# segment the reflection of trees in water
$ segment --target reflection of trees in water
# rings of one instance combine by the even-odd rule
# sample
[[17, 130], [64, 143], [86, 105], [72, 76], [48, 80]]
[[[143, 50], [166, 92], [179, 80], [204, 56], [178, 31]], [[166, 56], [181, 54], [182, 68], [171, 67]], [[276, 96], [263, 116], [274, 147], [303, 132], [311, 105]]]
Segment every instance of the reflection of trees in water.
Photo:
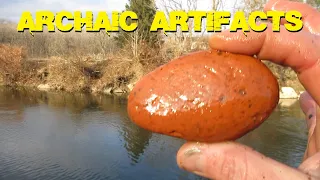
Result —
[[269, 118], [267, 121], [263, 123], [260, 127], [249, 133], [245, 136], [237, 140], [242, 143], [250, 146], [260, 152], [281, 162], [291, 165], [297, 166], [301, 162], [304, 151], [306, 146], [307, 140], [307, 136], [306, 125], [303, 114], [301, 111], [299, 104], [296, 104], [291, 107], [287, 109], [285, 108], [277, 108]]
[[145, 130], [139, 127], [132, 123], [128, 123], [125, 125], [120, 127], [122, 127], [123, 128], [121, 132], [120, 133], [122, 134], [123, 138], [125, 141], [124, 147], [125, 147], [131, 159], [133, 164], [136, 164], [140, 158], [140, 156], [144, 154], [145, 149], [149, 144], [149, 142], [152, 136], [152, 132]]
[[[117, 112], [120, 117], [116, 120], [121, 120], [118, 130], [124, 141], [124, 146], [126, 149], [131, 159], [133, 164], [137, 164], [140, 157], [144, 152], [145, 148], [147, 147], [152, 136], [152, 132], [143, 129], [132, 123], [128, 117], [127, 112], [126, 106], [127, 104], [127, 99], [124, 97], [118, 97], [95, 96], [101, 106], [100, 106], [104, 111], [108, 113], [112, 113]], [[117, 124], [120, 122], [116, 122]]]
[[40, 93], [34, 93], [32, 90], [30, 91], [23, 89], [18, 90], [13, 88], [5, 87], [1, 87], [0, 90], [0, 110], [10, 111], [14, 111], [14, 116], [10, 115], [12, 117], [4, 118], [5, 119], [10, 119], [10, 121], [23, 121], [24, 110], [25, 106], [34, 106], [39, 104], [39, 98], [44, 94]]
[[[3, 107], [10, 108], [10, 107], [37, 106], [40, 104], [44, 104], [48, 105], [51, 109], [65, 109], [74, 114], [80, 114], [86, 110], [101, 108], [103, 110], [110, 111], [115, 112], [113, 111], [127, 110], [123, 107], [126, 102], [126, 99], [122, 98], [107, 97], [102, 95], [97, 95], [95, 96], [90, 94], [80, 93], [54, 92], [44, 92], [32, 89], [27, 89], [23, 88], [19, 89], [9, 88], [0, 88], [0, 102]], [[107, 101], [104, 99], [108, 99]]]
[[[45, 104], [52, 109], [58, 109], [58, 111], [55, 115], [59, 116], [62, 110], [66, 110], [71, 113], [71, 117], [76, 125], [83, 125], [83, 120], [88, 121], [85, 117], [84, 113], [100, 110], [106, 113], [106, 121], [113, 121], [115, 122], [110, 122], [118, 131], [124, 142], [124, 146], [133, 163], [137, 163], [140, 157], [143, 153], [148, 144], [151, 137], [152, 133], [141, 128], [131, 122], [128, 117], [126, 108], [127, 102], [127, 98], [123, 97], [99, 95], [95, 95], [79, 93], [53, 92], [43, 92], [31, 89], [22, 89], [18, 90], [9, 88], [0, 88], [0, 109], [3, 108], [16, 111], [15, 116], [11, 119], [19, 120], [23, 120], [24, 108], [32, 106], [39, 106], [39, 104]], [[117, 118], [112, 118], [113, 114]]]
[[1, 88], [0, 89], [0, 100], [1, 104], [7, 105], [7, 107], [11, 105], [16, 105], [18, 104], [23, 106], [24, 105], [33, 106], [39, 104], [39, 100], [43, 93], [40, 93], [37, 91], [22, 89], [16, 90], [18, 89], [10, 88], [3, 87]]
[[[9, 88], [0, 88], [0, 109], [7, 111], [11, 110], [15, 113], [8, 118], [2, 118], [19, 121], [23, 120], [24, 110], [27, 107], [37, 106], [40, 104], [45, 104], [52, 108], [64, 109], [71, 112], [74, 123], [83, 124], [82, 120], [88, 121], [92, 119], [85, 119], [84, 113], [100, 110], [106, 114], [106, 121], [112, 121], [114, 128], [116, 128], [123, 141], [123, 145], [131, 159], [133, 164], [137, 163], [149, 145], [152, 133], [141, 128], [132, 123], [128, 118], [126, 109], [127, 101], [125, 97], [108, 96], [102, 95], [93, 95], [77, 93], [65, 93], [61, 92], [53, 93], [41, 92], [37, 90], [27, 89], [22, 89], [18, 90]], [[264, 123], [257, 129], [240, 139], [239, 142], [250, 146], [268, 156], [276, 159], [287, 164], [297, 164], [301, 160], [307, 141], [307, 136], [306, 125], [304, 120], [304, 116], [297, 101], [291, 108], [277, 108], [265, 123]], [[160, 147], [157, 156], [162, 153]], [[163, 147], [169, 147], [166, 143]], [[151, 150], [156, 152], [156, 150]]]
[[99, 104], [99, 108], [107, 113], [117, 112], [121, 113], [121, 115], [127, 116], [127, 108], [126, 110], [127, 101], [126, 97], [122, 96], [112, 96], [98, 95], [94, 95], [94, 100]]
[[49, 93], [48, 94], [48, 106], [52, 108], [59, 108], [57, 109], [63, 108], [67, 109], [70, 112], [74, 114], [79, 114], [83, 112], [84, 110], [89, 109], [93, 107], [97, 107], [97, 102], [93, 101], [92, 96], [88, 94], [76, 93], [71, 93], [55, 92], [51, 92]]

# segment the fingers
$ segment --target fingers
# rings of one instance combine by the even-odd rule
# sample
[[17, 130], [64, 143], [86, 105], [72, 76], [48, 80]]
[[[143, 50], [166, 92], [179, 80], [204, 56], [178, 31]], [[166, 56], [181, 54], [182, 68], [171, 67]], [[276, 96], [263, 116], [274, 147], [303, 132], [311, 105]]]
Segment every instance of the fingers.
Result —
[[[265, 6], [264, 11], [269, 11], [273, 10], [280, 11], [287, 11], [294, 10], [299, 11], [302, 15], [302, 19], [304, 23], [304, 28], [306, 28], [309, 32], [320, 35], [320, 25], [319, 21], [320, 17], [320, 13], [316, 9], [311, 6], [307, 4], [303, 4], [300, 2], [296, 2], [284, 0], [270, 0]], [[286, 23], [285, 19], [282, 19], [282, 24]]]
[[241, 180], [270, 179], [275, 180], [279, 179], [283, 180], [302, 179], [312, 179], [311, 177], [297, 170], [268, 158], [246, 146], [231, 142], [227, 142], [225, 143], [210, 144], [188, 143], [182, 146], [177, 155], [177, 160], [179, 167], [207, 178], [218, 180]]
[[312, 131], [314, 130], [315, 123], [316, 105], [315, 101], [312, 98], [308, 92], [305, 92], [301, 94], [299, 99], [300, 105], [300, 106], [302, 110], [306, 116], [307, 126], [308, 124], [308, 129]]
[[319, 152], [317, 146], [317, 138], [314, 134], [314, 131], [309, 131], [308, 138], [309, 136], [308, 141], [308, 142], [304, 157], [304, 161], [305, 160], [311, 157], [317, 153]]
[[318, 152], [316, 145], [316, 141], [318, 138], [317, 139], [315, 135], [314, 137], [314, 132], [316, 124], [316, 105], [314, 101], [310, 95], [306, 92], [304, 92], [304, 93], [300, 95], [300, 100], [299, 98], [301, 108], [304, 113], [305, 113], [306, 117], [307, 125], [309, 130], [308, 135], [308, 142], [304, 157], [304, 160], [312, 156]]
[[298, 74], [299, 79], [304, 86], [319, 105], [320, 103], [320, 79], [314, 77], [320, 77], [320, 37], [304, 31], [293, 33], [286, 31], [282, 26], [279, 33], [272, 32], [272, 29], [269, 23], [266, 31], [261, 33], [249, 32], [246, 37], [241, 31], [234, 33], [227, 31], [215, 34], [209, 38], [209, 44], [211, 48], [229, 52], [250, 55], [257, 55], [259, 59], [269, 60], [275, 63], [293, 68]]
[[300, 105], [303, 111], [306, 115], [306, 118], [309, 131], [308, 136], [308, 142], [306, 150], [304, 157], [304, 161], [305, 160], [310, 157], [313, 156], [320, 151], [320, 111], [319, 106], [315, 103], [310, 95], [306, 92], [300, 95]]
[[299, 166], [299, 169], [305, 173], [310, 175], [315, 178], [320, 179], [320, 153], [318, 153], [313, 156], [309, 158], [305, 161]]
[[272, 31], [272, 25], [268, 22], [268, 27], [266, 31], [261, 33], [253, 32], [249, 32], [246, 37], [241, 31], [235, 33], [227, 31], [222, 32], [211, 36], [209, 40], [209, 44], [211, 48], [235, 53], [239, 53], [249, 55], [257, 55], [259, 59], [264, 59], [272, 61], [275, 63], [283, 65], [292, 67], [296, 71], [300, 72], [306, 69], [310, 68], [316, 64], [320, 57], [320, 50], [319, 52], [320, 45], [320, 41], [319, 37], [310, 34], [305, 32], [299, 32], [293, 33], [286, 31], [282, 25], [279, 33], [277, 33]]
[[315, 122], [316, 120], [315, 124], [316, 123], [314, 131], [313, 136], [315, 136], [316, 145], [317, 151], [318, 153], [320, 150], [320, 110], [319, 106], [316, 106], [316, 118]]

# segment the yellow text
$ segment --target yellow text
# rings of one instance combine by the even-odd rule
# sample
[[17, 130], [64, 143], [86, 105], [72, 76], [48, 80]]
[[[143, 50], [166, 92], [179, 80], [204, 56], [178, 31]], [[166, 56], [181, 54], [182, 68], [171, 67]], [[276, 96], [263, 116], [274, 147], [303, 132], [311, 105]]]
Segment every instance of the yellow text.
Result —
[[[288, 22], [284, 24], [285, 29], [291, 32], [296, 32], [300, 31], [303, 27], [302, 16], [300, 12], [296, 11], [290, 11], [286, 12], [280, 11], [272, 11], [264, 12], [256, 11], [249, 14], [249, 17], [246, 17], [245, 13], [240, 11], [236, 12], [233, 16], [231, 22], [231, 13], [226, 11], [212, 11], [208, 12], [202, 11], [192, 11], [188, 12], [180, 11], [173, 11], [169, 13], [168, 17], [166, 17], [165, 13], [159, 10], [156, 14], [150, 30], [151, 32], [155, 32], [159, 30], [163, 30], [165, 32], [176, 32], [179, 25], [182, 32], [188, 32], [192, 30], [196, 32], [202, 32], [202, 26], [205, 25], [207, 32], [222, 32], [222, 25], [230, 25], [230, 32], [236, 32], [237, 30], [241, 30], [244, 32], [250, 32], [251, 30], [257, 32], [262, 32], [266, 30], [268, 26], [265, 21], [269, 19], [272, 20], [272, 30], [275, 32], [279, 32], [280, 30], [281, 19], [283, 18]], [[193, 26], [189, 26], [189, 20], [193, 18]], [[257, 22], [258, 19], [263, 20], [262, 22]], [[206, 19], [206, 23], [203, 23], [203, 19]]]
[[[24, 30], [28, 30], [31, 32], [43, 32], [46, 25], [49, 32], [55, 32], [57, 28], [60, 32], [69, 32], [73, 30], [76, 32], [82, 32], [84, 25], [87, 32], [99, 32], [100, 30], [104, 30], [108, 32], [119, 32], [120, 28], [125, 31], [130, 32], [134, 31], [138, 26], [137, 22], [138, 18], [137, 14], [131, 11], [127, 11], [120, 13], [114, 10], [110, 18], [107, 13], [103, 11], [99, 12], [94, 20], [93, 12], [89, 11], [85, 12], [84, 17], [81, 11], [76, 11], [73, 13], [66, 11], [61, 11], [55, 14], [50, 11], [39, 11], [35, 13], [35, 20], [33, 17], [31, 12], [26, 11], [22, 13], [20, 20], [17, 27], [17, 32], [23, 32]], [[127, 19], [131, 19], [131, 23], [128, 23]], [[66, 23], [62, 23], [65, 19]]]

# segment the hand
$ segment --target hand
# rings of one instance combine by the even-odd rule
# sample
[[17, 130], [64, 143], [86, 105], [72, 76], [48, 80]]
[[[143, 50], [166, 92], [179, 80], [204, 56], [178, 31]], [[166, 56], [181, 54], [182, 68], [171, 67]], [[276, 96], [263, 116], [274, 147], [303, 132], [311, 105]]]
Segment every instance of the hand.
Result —
[[237, 33], [231, 33], [227, 31], [216, 34], [210, 38], [209, 43], [211, 48], [235, 53], [245, 54], [250, 56], [255, 55], [260, 59], [266, 59], [278, 64], [291, 67], [298, 75], [299, 80], [309, 93], [302, 94], [300, 101], [302, 109], [306, 115], [307, 122], [309, 130], [309, 139], [303, 163], [296, 169], [285, 165], [272, 159], [268, 158], [246, 146], [233, 142], [226, 142], [210, 144], [206, 143], [195, 143], [189, 142], [182, 146], [177, 155], [177, 162], [180, 168], [208, 178], [219, 180], [247, 180], [266, 179], [275, 180], [279, 179], [283, 180], [304, 179], [308, 180], [313, 179], [320, 179], [320, 122], [316, 122], [316, 104], [320, 105], [320, 13], [308, 5], [300, 3], [281, 0], [273, 0], [268, 2], [265, 7], [264, 11], [274, 10], [285, 11], [294, 9], [299, 11], [303, 14], [304, 27], [302, 31], [294, 33], [288, 32], [282, 26], [280, 33], [273, 33], [270, 25], [264, 33], [257, 33], [253, 32], [247, 33], [247, 37], [240, 31]]

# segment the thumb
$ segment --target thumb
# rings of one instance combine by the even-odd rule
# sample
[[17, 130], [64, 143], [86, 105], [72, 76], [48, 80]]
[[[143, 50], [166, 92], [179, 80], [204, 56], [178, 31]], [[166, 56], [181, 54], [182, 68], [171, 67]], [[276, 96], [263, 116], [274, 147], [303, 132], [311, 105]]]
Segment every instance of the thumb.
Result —
[[309, 180], [313, 178], [300, 171], [280, 163], [274, 160], [270, 159], [246, 146], [232, 142], [226, 142], [222, 143], [213, 144], [191, 143], [187, 143], [180, 148], [177, 155], [177, 162], [180, 168], [181, 168], [207, 178], [218, 180], [254, 180], [258, 179], [273, 180], [290, 180], [295, 179], [299, 180], [301, 179]]

